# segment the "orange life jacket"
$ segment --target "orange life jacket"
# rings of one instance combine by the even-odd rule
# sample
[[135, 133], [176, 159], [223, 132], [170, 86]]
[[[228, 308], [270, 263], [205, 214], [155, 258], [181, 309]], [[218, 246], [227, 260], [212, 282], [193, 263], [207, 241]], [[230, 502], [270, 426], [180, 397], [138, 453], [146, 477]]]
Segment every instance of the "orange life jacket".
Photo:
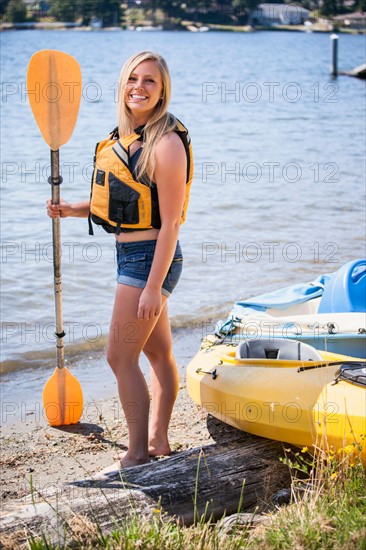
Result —
[[[89, 225], [89, 233], [93, 234], [92, 226], [90, 219], [96, 224], [101, 225], [107, 232], [119, 234], [123, 230], [131, 231], [161, 227], [159, 208], [158, 193], [155, 183], [136, 181], [130, 162], [129, 147], [137, 140], [142, 140], [143, 132], [143, 127], [139, 127], [132, 134], [119, 138], [117, 127], [107, 138], [96, 145], [91, 191]], [[188, 131], [181, 122], [177, 120], [176, 132], [182, 140], [187, 156], [186, 194], [181, 219], [182, 224], [185, 220], [193, 174], [193, 159], [191, 142]]]

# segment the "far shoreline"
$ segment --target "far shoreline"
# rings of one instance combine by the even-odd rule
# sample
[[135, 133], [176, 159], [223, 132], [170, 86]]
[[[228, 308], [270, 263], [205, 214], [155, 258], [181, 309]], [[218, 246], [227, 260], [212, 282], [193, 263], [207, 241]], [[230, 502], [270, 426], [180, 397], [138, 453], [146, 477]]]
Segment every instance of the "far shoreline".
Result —
[[[117, 26], [98, 28], [90, 26], [83, 26], [76, 23], [68, 22], [26, 22], [22, 23], [0, 23], [0, 32], [16, 30], [24, 31], [25, 30], [45, 30], [68, 31], [91, 32], [117, 32], [121, 31], [136, 32], [162, 32], [166, 31], [183, 32], [191, 32], [190, 29], [184, 26], [161, 29], [157, 28], [138, 26], [134, 29], [125, 28]], [[334, 28], [331, 24], [327, 26], [314, 23], [311, 27], [304, 25], [279, 25], [257, 26], [253, 27], [249, 25], [226, 25], [208, 24], [206, 28], [211, 32], [226, 32], [247, 33], [265, 31], [274, 31], [316, 33], [323, 33], [327, 34], [335, 32], [340, 34], [365, 35], [366, 29]]]

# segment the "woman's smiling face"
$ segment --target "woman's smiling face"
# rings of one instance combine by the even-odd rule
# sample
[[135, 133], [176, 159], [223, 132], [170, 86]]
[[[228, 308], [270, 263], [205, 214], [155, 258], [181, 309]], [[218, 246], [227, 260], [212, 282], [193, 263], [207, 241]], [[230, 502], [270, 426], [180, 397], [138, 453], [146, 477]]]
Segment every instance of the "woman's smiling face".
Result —
[[146, 60], [137, 65], [130, 75], [125, 88], [124, 99], [132, 114], [138, 120], [139, 124], [147, 121], [150, 115], [161, 98], [163, 93], [162, 77], [158, 66], [154, 60]]

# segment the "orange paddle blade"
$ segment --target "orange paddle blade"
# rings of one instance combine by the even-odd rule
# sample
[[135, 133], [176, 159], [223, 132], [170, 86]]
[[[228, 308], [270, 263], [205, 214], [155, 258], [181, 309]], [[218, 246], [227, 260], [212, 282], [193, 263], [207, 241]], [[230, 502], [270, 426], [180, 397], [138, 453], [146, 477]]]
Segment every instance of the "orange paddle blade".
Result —
[[51, 426], [57, 426], [74, 424], [78, 422], [81, 416], [83, 408], [83, 396], [80, 383], [65, 367], [61, 369], [56, 368], [54, 372], [45, 385], [43, 392], [43, 400], [44, 410], [48, 421]]
[[27, 91], [32, 111], [44, 139], [51, 149], [56, 151], [70, 139], [78, 116], [82, 87], [82, 80], [80, 67], [77, 61], [71, 56], [65, 53], [54, 50], [41, 50], [33, 55], [28, 66], [27, 81]]

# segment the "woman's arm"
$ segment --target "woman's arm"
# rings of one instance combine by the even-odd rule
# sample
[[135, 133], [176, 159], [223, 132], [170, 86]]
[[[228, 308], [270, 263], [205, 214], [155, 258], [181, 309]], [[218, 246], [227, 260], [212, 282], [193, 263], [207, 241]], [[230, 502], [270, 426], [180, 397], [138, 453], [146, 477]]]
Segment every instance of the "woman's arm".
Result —
[[184, 204], [186, 188], [187, 158], [182, 141], [176, 133], [172, 132], [161, 139], [156, 148], [156, 164], [154, 178], [158, 188], [159, 206], [161, 221], [161, 228], [158, 235], [154, 258], [147, 284], [140, 298], [138, 313], [138, 319], [147, 319], [159, 314], [162, 307], [161, 288], [173, 258], [178, 238], [181, 217]]
[[87, 218], [89, 214], [89, 201], [84, 201], [72, 204], [65, 201], [61, 198], [60, 203], [61, 204], [53, 205], [51, 199], [48, 200], [46, 204], [48, 216], [52, 218], [56, 218], [60, 216], [61, 218], [70, 217], [76, 217]]

